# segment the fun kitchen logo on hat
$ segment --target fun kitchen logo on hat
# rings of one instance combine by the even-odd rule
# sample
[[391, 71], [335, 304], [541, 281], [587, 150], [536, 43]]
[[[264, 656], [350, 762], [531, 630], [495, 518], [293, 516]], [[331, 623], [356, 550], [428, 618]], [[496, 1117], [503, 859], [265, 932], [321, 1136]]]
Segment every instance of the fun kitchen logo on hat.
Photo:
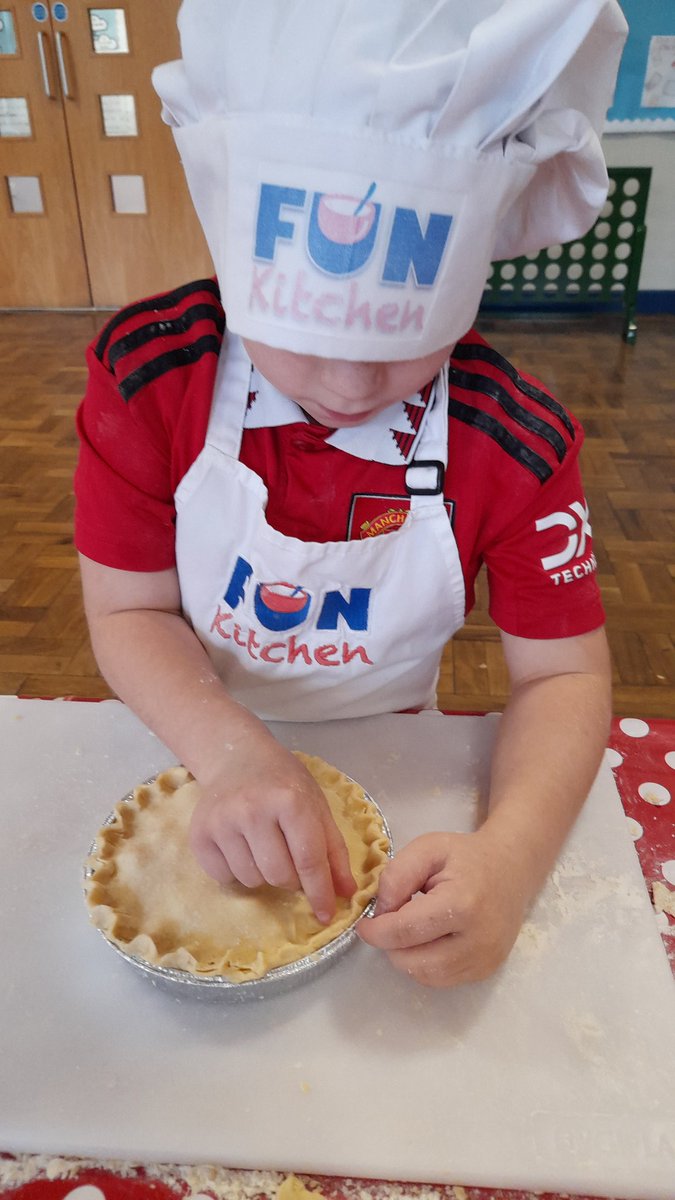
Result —
[[[374, 332], [390, 336], [423, 332], [428, 308], [421, 294], [434, 289], [449, 241], [454, 216], [434, 211], [421, 216], [414, 208], [398, 206], [389, 213], [374, 197], [378, 185], [373, 181], [362, 196], [321, 192], [263, 182], [259, 189], [255, 230], [254, 263], [248, 310], [254, 315], [358, 335]], [[412, 284], [414, 296], [400, 292]]]

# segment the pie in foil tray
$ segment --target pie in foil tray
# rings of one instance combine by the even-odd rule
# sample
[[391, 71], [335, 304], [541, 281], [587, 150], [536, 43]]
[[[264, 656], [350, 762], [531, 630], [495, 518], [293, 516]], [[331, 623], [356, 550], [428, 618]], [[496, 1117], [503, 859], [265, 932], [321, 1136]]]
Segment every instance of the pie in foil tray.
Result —
[[349, 900], [338, 896], [335, 917], [326, 927], [317, 920], [305, 895], [266, 885], [251, 890], [237, 883], [222, 886], [202, 870], [187, 844], [190, 821], [198, 796], [198, 785], [185, 767], [177, 766], [164, 771], [119, 802], [96, 837], [85, 865], [85, 897], [91, 919], [108, 941], [132, 961], [146, 963], [151, 971], [183, 972], [205, 981], [213, 977], [234, 983], [258, 980], [275, 970], [319, 953], [353, 926], [376, 895], [379, 876], [392, 852], [389, 831], [380, 809], [359, 784], [319, 757], [295, 753], [321, 787], [348, 847], [351, 869], [359, 887]]

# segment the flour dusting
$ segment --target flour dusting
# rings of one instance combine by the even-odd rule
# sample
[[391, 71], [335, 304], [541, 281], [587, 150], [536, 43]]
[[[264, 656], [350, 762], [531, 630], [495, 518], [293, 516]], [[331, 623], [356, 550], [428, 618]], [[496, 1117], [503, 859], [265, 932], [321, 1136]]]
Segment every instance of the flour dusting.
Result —
[[215, 1165], [185, 1166], [174, 1164], [136, 1164], [115, 1160], [101, 1160], [25, 1154], [0, 1160], [0, 1185], [4, 1188], [15, 1188], [42, 1179], [51, 1181], [74, 1179], [85, 1171], [104, 1170], [120, 1178], [140, 1178], [160, 1181], [185, 1200], [206, 1193], [215, 1200], [259, 1200], [263, 1197], [276, 1198], [280, 1187], [286, 1177], [284, 1173], [272, 1171], [246, 1171], [232, 1170]]
[[603, 1043], [606, 1037], [604, 1029], [592, 1013], [571, 1010], [562, 1018], [565, 1030], [583, 1058], [595, 1066], [605, 1065], [606, 1059], [603, 1049]]
[[617, 931], [634, 921], [636, 914], [644, 907], [645, 897], [643, 888], [629, 873], [609, 875], [594, 862], [585, 860], [580, 854], [568, 852], [559, 859], [529, 918], [523, 923], [510, 960], [522, 969], [528, 969], [540, 964], [550, 952], [555, 954], [561, 931], [586, 917], [585, 934], [595, 941], [603, 939], [612, 931]]
[[[71, 1180], [87, 1170], [104, 1170], [120, 1178], [139, 1178], [159, 1181], [176, 1191], [181, 1200], [305, 1200], [325, 1200], [328, 1196], [336, 1200], [470, 1200], [470, 1194], [464, 1187], [362, 1180], [353, 1178], [327, 1179], [323, 1180], [276, 1171], [231, 1170], [217, 1165], [183, 1166], [176, 1164], [135, 1164], [114, 1160], [100, 1160], [25, 1154], [9, 1158], [0, 1158], [0, 1187], [15, 1188], [39, 1179], [56, 1180]], [[522, 1200], [538, 1200], [533, 1196], [522, 1194]]]

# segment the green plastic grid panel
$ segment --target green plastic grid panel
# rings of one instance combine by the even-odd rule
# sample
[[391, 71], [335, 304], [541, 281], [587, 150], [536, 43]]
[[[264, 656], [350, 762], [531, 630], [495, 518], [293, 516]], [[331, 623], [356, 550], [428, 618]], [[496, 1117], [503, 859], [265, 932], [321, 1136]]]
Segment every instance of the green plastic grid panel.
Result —
[[567, 310], [615, 308], [619, 301], [624, 313], [623, 338], [634, 343], [637, 331], [635, 317], [639, 279], [646, 233], [645, 219], [652, 168], [609, 168], [610, 185], [607, 201], [595, 225], [583, 238], [550, 247], [538, 253], [493, 263], [483, 295], [481, 312], [498, 312], [505, 309], [521, 312], [561, 312]]

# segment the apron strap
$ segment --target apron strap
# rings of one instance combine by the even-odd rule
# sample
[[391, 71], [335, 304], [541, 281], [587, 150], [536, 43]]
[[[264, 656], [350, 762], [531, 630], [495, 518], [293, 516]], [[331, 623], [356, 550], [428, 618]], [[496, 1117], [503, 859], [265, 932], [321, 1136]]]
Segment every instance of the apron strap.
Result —
[[212, 445], [233, 459], [238, 461], [246, 412], [248, 406], [252, 365], [240, 338], [226, 331], [222, 344], [216, 374], [206, 439], [206, 445]]
[[410, 496], [437, 495], [443, 491], [445, 472], [445, 464], [438, 460], [420, 460], [416, 459], [406, 468], [405, 481], [406, 490]]
[[411, 511], [444, 503], [444, 483], [448, 457], [449, 366], [445, 365], [441, 370], [437, 378], [424, 428], [415, 457], [405, 471], [405, 486], [410, 498]]

